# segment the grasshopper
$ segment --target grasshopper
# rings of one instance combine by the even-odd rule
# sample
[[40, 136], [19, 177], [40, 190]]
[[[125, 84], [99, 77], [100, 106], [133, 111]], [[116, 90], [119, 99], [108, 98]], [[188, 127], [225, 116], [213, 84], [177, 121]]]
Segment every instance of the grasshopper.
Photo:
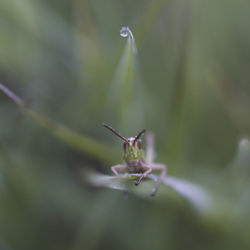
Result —
[[166, 165], [158, 163], [153, 163], [154, 153], [154, 137], [151, 133], [146, 136], [146, 154], [144, 158], [144, 151], [142, 147], [142, 142], [140, 138], [146, 131], [145, 129], [141, 130], [135, 137], [126, 138], [121, 135], [113, 128], [103, 122], [103, 126], [108, 129], [121, 139], [124, 141], [123, 146], [123, 156], [125, 163], [112, 166], [111, 169], [113, 173], [117, 176], [122, 171], [126, 171], [130, 173], [139, 173], [141, 174], [138, 180], [135, 181], [135, 185], [139, 185], [143, 178], [147, 177], [153, 170], [160, 170], [161, 172], [151, 194], [153, 196], [155, 195], [158, 189], [161, 182], [166, 174]]

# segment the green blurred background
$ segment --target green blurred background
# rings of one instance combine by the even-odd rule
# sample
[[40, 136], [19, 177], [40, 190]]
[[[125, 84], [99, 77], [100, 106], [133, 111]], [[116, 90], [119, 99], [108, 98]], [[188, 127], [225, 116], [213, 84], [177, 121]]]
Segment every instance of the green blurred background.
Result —
[[[250, 249], [250, 146], [248, 140], [250, 133], [250, 30], [250, 1], [140, 0], [136, 1], [108, 0], [0, 0], [0, 82], [12, 90], [25, 101], [26, 106], [96, 142], [91, 148], [78, 144], [73, 147], [53, 136], [52, 129], [44, 128], [23, 114], [4, 94], [0, 93], [0, 250], [58, 249], [62, 250], [95, 249], [221, 249]], [[122, 162], [121, 141], [101, 126], [102, 122], [107, 122], [127, 137], [134, 136], [143, 128], [154, 132], [156, 139], [157, 161], [168, 165], [168, 173], [202, 186], [213, 197], [213, 202], [205, 212], [198, 211], [187, 203], [180, 201], [178, 196], [167, 199], [161, 192], [154, 198], [131, 194], [127, 200], [119, 190], [91, 188], [82, 174], [86, 168], [111, 175], [110, 166]], [[127, 24], [133, 32], [137, 48], [137, 55], [131, 52], [131, 41], [120, 37], [119, 30]]]

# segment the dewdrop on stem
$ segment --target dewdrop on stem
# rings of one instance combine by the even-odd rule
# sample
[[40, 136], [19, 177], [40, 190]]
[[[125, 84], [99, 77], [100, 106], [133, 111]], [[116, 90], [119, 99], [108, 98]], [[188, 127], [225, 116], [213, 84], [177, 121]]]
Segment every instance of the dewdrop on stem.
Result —
[[124, 37], [128, 37], [129, 35], [133, 40], [133, 36], [131, 30], [130, 31], [129, 27], [125, 26], [123, 26], [120, 31], [120, 36]]
[[125, 38], [129, 37], [128, 38], [132, 40], [132, 45], [134, 54], [137, 54], [137, 51], [135, 43], [134, 37], [132, 33], [132, 32], [128, 26], [123, 26], [120, 30], [120, 36]]

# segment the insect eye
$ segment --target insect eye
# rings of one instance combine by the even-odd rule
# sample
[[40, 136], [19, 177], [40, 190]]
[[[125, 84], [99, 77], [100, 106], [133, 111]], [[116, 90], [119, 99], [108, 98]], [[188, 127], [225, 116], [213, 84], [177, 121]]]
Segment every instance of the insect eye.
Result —
[[140, 140], [138, 140], [137, 143], [137, 147], [140, 149], [142, 149], [142, 145]]

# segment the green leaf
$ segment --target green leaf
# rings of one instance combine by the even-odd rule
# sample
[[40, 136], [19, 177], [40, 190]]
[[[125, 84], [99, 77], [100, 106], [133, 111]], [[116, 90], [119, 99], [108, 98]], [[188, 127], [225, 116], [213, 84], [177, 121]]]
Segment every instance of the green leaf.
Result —
[[[163, 180], [156, 197], [161, 200], [168, 199], [174, 199], [178, 198], [177, 196], [181, 197], [188, 202], [199, 211], [204, 212], [208, 210], [212, 204], [212, 200], [210, 196], [203, 188], [198, 185], [188, 181], [178, 178], [171, 176], [166, 176]], [[103, 187], [127, 192], [128, 191], [137, 195], [144, 198], [150, 198], [151, 191], [152, 185], [145, 185], [147, 180], [157, 181], [157, 176], [153, 174], [148, 175], [148, 177], [138, 186], [133, 185], [133, 181], [137, 179], [141, 174], [127, 174], [116, 176], [110, 176], [98, 173], [92, 171], [88, 171], [83, 173], [84, 179], [90, 184], [95, 187]], [[153, 184], [148, 182], [147, 184]]]

